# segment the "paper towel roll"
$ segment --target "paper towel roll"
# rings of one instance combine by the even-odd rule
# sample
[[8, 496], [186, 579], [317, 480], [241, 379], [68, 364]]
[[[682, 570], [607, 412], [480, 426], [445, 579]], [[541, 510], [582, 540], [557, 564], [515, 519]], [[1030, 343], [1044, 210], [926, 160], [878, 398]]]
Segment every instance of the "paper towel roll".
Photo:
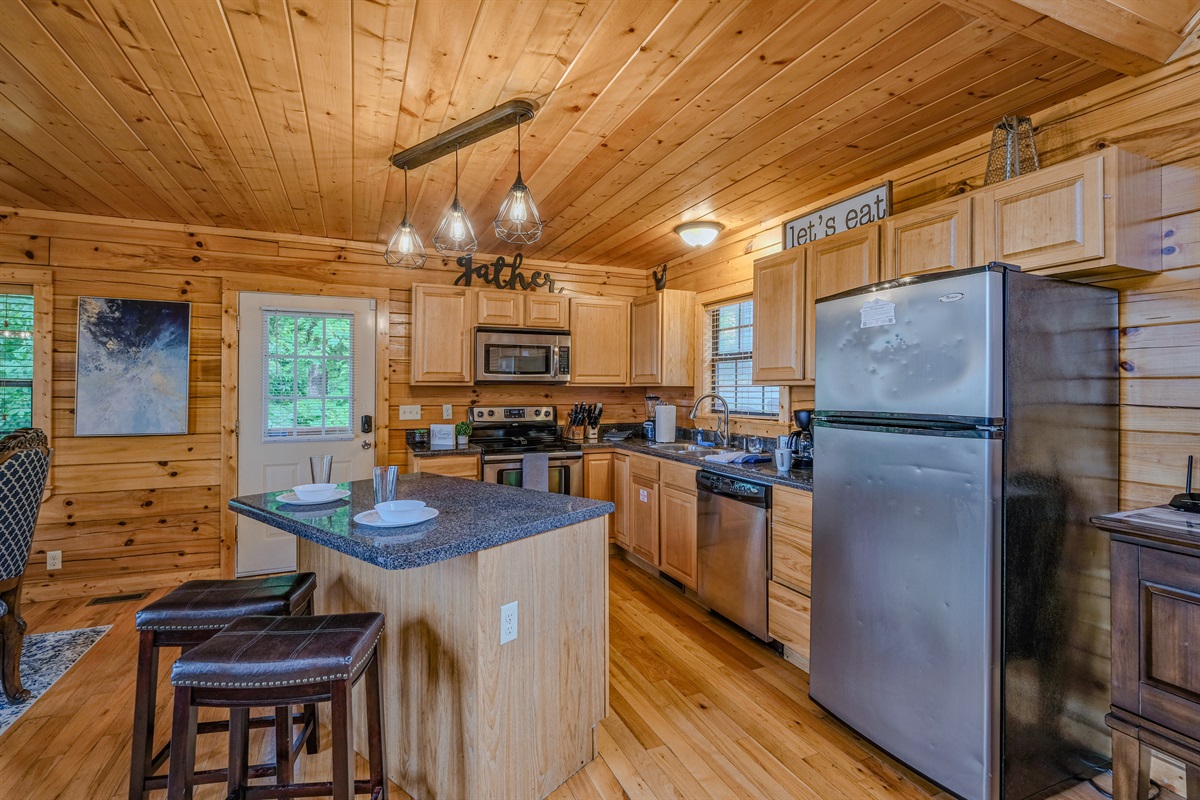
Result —
[[661, 443], [675, 442], [676, 420], [676, 406], [667, 404], [655, 406], [655, 441]]

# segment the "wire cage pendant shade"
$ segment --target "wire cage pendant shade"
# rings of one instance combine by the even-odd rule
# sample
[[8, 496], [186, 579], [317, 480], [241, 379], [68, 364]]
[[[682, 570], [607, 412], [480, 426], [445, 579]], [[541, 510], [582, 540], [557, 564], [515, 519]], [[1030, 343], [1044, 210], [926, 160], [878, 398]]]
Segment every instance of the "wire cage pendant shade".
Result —
[[1006, 115], [994, 128], [989, 153], [985, 177], [985, 185], [996, 183], [1039, 169], [1039, 161], [1034, 139], [1032, 120], [1028, 117]]
[[458, 158], [458, 149], [455, 148], [455, 193], [453, 201], [442, 218], [433, 236], [433, 242], [437, 251], [443, 255], [450, 256], [466, 255], [476, 252], [478, 245], [473, 227], [458, 198], [459, 169]]
[[515, 243], [531, 244], [539, 240], [543, 229], [543, 223], [533, 198], [522, 178], [521, 169], [521, 149], [520, 122], [517, 126], [518, 140], [517, 154], [518, 168], [516, 179], [502, 203], [494, 222], [495, 233], [502, 240]]
[[405, 210], [402, 222], [390, 240], [384, 254], [385, 261], [391, 266], [412, 269], [418, 269], [422, 268], [427, 258], [422, 241], [408, 218], [407, 168], [404, 168], [404, 192]]

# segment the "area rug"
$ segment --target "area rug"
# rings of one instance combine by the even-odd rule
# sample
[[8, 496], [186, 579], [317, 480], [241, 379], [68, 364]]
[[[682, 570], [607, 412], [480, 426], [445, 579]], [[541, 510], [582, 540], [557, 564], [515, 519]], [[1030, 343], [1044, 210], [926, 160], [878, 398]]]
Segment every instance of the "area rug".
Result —
[[31, 692], [30, 698], [22, 703], [10, 703], [0, 691], [0, 735], [8, 728], [104, 635], [112, 626], [96, 627], [27, 635], [24, 641], [21, 662], [21, 680], [24, 687]]

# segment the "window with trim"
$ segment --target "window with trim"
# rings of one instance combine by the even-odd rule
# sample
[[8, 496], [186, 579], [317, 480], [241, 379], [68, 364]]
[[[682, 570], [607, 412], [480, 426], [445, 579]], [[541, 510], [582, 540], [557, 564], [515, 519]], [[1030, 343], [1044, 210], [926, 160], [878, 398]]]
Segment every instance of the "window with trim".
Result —
[[17, 429], [34, 426], [34, 366], [35, 362], [34, 309], [34, 298], [31, 287], [0, 284], [0, 435]]
[[347, 314], [276, 309], [264, 309], [264, 437], [264, 441], [333, 440], [353, 438], [352, 418], [353, 410], [353, 313]]
[[754, 311], [752, 298], [709, 307], [706, 311], [708, 340], [706, 344], [708, 389], [724, 397], [728, 403], [730, 415], [774, 420], [780, 416], [780, 386], [753, 385], [753, 333]]

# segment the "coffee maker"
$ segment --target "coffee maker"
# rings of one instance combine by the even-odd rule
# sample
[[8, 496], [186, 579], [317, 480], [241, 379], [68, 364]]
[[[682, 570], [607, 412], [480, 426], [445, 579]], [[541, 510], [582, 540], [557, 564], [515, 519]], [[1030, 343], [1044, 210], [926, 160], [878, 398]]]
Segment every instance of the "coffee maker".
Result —
[[813, 409], [806, 409], [793, 411], [794, 423], [798, 429], [789, 435], [787, 445], [793, 452], [795, 456], [795, 468], [802, 470], [811, 470], [813, 466], [813, 435], [811, 430]]

